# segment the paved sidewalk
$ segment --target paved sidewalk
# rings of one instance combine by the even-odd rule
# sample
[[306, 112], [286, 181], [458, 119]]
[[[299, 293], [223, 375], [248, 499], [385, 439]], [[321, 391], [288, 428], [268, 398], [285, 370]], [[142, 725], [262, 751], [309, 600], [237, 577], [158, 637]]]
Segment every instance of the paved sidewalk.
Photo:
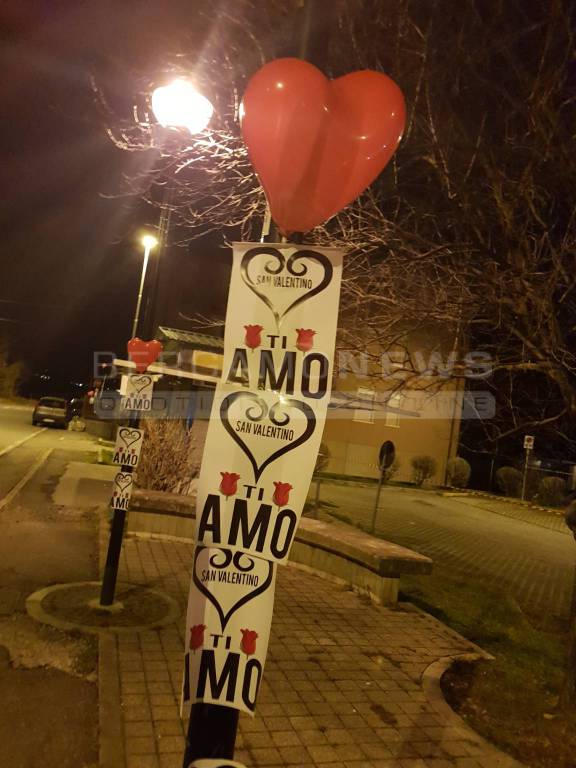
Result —
[[[435, 696], [423, 688], [423, 673], [435, 661], [458, 654], [478, 652], [477, 648], [429, 616], [413, 610], [380, 608], [350, 591], [290, 566], [279, 569], [272, 637], [255, 719], [241, 715], [236, 758], [250, 767], [297, 766], [301, 768], [502, 768], [518, 764], [476, 736]], [[183, 649], [184, 616], [193, 546], [179, 541], [127, 537], [119, 579], [167, 591], [183, 605], [180, 622], [157, 631], [102, 636], [101, 643], [101, 768], [181, 768], [183, 749], [183, 728], [178, 711]]]

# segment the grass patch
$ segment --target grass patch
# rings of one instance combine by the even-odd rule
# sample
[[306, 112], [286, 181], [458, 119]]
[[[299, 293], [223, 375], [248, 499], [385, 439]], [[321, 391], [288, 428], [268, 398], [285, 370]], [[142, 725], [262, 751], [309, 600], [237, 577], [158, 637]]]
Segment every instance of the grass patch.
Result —
[[502, 592], [491, 591], [474, 579], [439, 567], [431, 577], [403, 577], [401, 597], [409, 600], [479, 645], [495, 657], [495, 661], [456, 665], [444, 678], [443, 687], [450, 704], [466, 719], [472, 728], [507, 752], [534, 768], [573, 768], [576, 764], [576, 718], [554, 712], [562, 680], [564, 660], [564, 634], [558, 626], [536, 626], [512, 598]]

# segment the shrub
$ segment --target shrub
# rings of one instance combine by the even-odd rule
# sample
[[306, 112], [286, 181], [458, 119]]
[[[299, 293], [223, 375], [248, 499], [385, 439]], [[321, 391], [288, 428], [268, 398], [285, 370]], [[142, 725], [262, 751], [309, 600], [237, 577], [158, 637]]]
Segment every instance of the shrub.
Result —
[[556, 476], [546, 476], [541, 480], [538, 495], [539, 502], [547, 506], [562, 506], [567, 493], [567, 484], [564, 479]]
[[464, 459], [460, 457], [456, 457], [449, 460], [447, 467], [447, 480], [449, 485], [458, 488], [463, 488], [467, 486], [471, 475], [471, 468], [469, 463]]
[[413, 473], [413, 479], [416, 484], [420, 486], [428, 479], [435, 475], [437, 466], [436, 461], [433, 457], [426, 455], [420, 455], [412, 458], [411, 462]]
[[143, 421], [143, 425], [145, 433], [140, 460], [137, 471], [137, 485], [144, 489], [186, 494], [192, 479], [198, 475], [199, 466], [193, 455], [193, 438], [183, 422], [176, 420], [165, 420], [155, 419]]
[[507, 496], [518, 497], [521, 495], [522, 483], [523, 476], [521, 471], [513, 467], [504, 466], [497, 470], [495, 476], [496, 484], [499, 490]]

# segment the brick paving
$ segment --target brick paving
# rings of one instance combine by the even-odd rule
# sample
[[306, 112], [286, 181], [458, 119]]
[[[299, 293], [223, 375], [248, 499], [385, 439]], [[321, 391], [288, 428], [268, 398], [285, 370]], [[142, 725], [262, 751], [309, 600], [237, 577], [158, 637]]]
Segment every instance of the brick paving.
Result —
[[[476, 578], [488, 587], [505, 592], [515, 599], [526, 612], [540, 617], [563, 618], [568, 616], [576, 559], [576, 545], [561, 516], [518, 504], [485, 497], [461, 496], [442, 496], [432, 491], [404, 490], [387, 487], [382, 490], [377, 530], [385, 539], [416, 550], [432, 558], [437, 568], [445, 567], [452, 572]], [[330, 510], [356, 524], [370, 527], [375, 494], [375, 486], [352, 487], [323, 482], [321, 498], [335, 505]]]
[[[446, 716], [427, 699], [421, 685], [422, 672], [437, 659], [478, 649], [429, 616], [413, 610], [380, 608], [352, 592], [290, 566], [279, 569], [275, 610], [269, 653], [255, 719], [241, 714], [236, 759], [249, 766], [319, 768], [491, 768], [518, 765]], [[183, 649], [184, 610], [188, 589], [193, 545], [174, 541], [130, 537], [126, 538], [119, 579], [163, 590], [177, 599], [183, 608], [180, 623], [155, 631], [114, 635], [117, 650], [121, 703], [119, 707], [125, 752], [124, 768], [181, 768], [184, 732], [178, 711]]]

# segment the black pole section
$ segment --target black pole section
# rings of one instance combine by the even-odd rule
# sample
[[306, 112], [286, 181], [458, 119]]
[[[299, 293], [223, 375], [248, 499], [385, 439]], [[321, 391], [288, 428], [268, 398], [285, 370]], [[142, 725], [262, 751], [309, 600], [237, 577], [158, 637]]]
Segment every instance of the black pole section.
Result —
[[[112, 522], [106, 560], [101, 589], [100, 601], [100, 605], [105, 606], [111, 606], [114, 602], [115, 592], [121, 551], [126, 514], [126, 510], [119, 510], [115, 509]], [[129, 419], [128, 424], [130, 427], [139, 428], [139, 417]], [[132, 466], [128, 466], [122, 465], [120, 471], [126, 474], [132, 474], [133, 470]]]
[[230, 760], [234, 759], [234, 753], [239, 711], [230, 708], [207, 704], [195, 704], [192, 708], [189, 722], [183, 768], [188, 768], [194, 760], [207, 758]]
[[[307, 61], [320, 68], [325, 66], [335, 12], [336, 3], [323, 0], [301, 0], [301, 4], [296, 13], [294, 20], [294, 36], [292, 40], [291, 50], [281, 53], [286, 56], [293, 56]], [[274, 221], [270, 221], [269, 234], [261, 238], [265, 242], [277, 242], [279, 238], [278, 229]], [[302, 233], [293, 233], [290, 238], [290, 242], [303, 243]]]
[[330, 40], [332, 20], [336, 3], [323, 0], [304, 0], [303, 6], [300, 10], [301, 17], [299, 27], [297, 50], [297, 57], [308, 61], [321, 68], [325, 65]]
[[116, 585], [119, 562], [122, 544], [126, 512], [125, 510], [114, 510], [106, 561], [101, 590], [100, 605], [105, 606], [111, 606], [114, 602]]

